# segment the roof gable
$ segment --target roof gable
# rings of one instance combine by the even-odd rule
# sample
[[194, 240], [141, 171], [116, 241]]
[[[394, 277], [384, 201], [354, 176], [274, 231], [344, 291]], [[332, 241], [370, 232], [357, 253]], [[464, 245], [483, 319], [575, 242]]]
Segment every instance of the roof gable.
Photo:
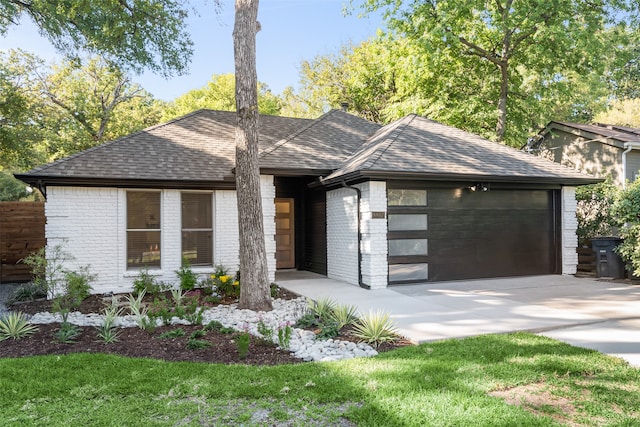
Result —
[[337, 170], [322, 181], [327, 184], [355, 176], [369, 176], [386, 174], [390, 176], [411, 175], [432, 179], [476, 179], [509, 180], [521, 182], [586, 183], [599, 181], [594, 178], [550, 161], [486, 139], [476, 135], [415, 115], [410, 115], [382, 128], [374, 135], [349, 159]]

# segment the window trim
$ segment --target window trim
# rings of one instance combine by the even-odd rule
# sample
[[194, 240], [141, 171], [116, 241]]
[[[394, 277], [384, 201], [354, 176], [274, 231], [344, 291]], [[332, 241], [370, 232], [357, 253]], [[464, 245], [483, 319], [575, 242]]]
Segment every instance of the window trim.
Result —
[[[179, 222], [180, 230], [180, 264], [182, 264], [183, 249], [182, 245], [183, 235], [185, 231], [189, 232], [198, 231], [210, 231], [212, 236], [211, 243], [211, 257], [210, 264], [205, 265], [201, 264], [196, 264], [192, 265], [194, 270], [201, 269], [212, 269], [215, 265], [215, 217], [216, 219], [215, 210], [215, 191], [193, 190], [186, 190], [184, 191], [180, 191], [180, 218]], [[183, 228], [182, 201], [183, 194], [206, 194], [210, 195], [211, 209], [211, 228]]]
[[[164, 223], [163, 191], [159, 189], [134, 189], [125, 189], [124, 194], [124, 219], [124, 270], [125, 274], [133, 272], [137, 273], [144, 268], [146, 268], [155, 275], [162, 271], [164, 250], [164, 233], [162, 232]], [[128, 193], [159, 193], [159, 206], [160, 210], [159, 227], [158, 229], [128, 229]], [[130, 231], [156, 231], [160, 233], [160, 265], [156, 266], [130, 267], [128, 263], [128, 236]]]

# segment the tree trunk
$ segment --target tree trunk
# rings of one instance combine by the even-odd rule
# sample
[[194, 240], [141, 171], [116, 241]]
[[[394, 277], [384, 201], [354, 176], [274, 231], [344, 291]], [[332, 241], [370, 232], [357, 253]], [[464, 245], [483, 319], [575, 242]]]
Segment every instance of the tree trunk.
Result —
[[508, 64], [505, 60], [505, 63], [499, 67], [501, 72], [501, 78], [500, 93], [498, 103], [498, 119], [496, 129], [497, 142], [503, 142], [506, 128], [507, 110], [509, 76], [508, 69]]
[[235, 24], [233, 34], [235, 63], [237, 120], [236, 133], [236, 182], [240, 245], [240, 271], [241, 287], [239, 307], [259, 311], [268, 311], [272, 309], [268, 276], [261, 194], [258, 151], [258, 120], [256, 54], [256, 35], [259, 25], [257, 19], [259, 0], [235, 0]]

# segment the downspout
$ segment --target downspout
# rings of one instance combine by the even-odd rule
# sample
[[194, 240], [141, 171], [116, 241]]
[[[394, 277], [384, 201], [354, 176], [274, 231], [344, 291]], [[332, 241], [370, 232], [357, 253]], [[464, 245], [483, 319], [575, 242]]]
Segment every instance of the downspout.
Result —
[[640, 149], [640, 142], [625, 142], [624, 145], [625, 150], [622, 154], [623, 177], [623, 189], [627, 188], [626, 187], [627, 177], [627, 169], [626, 154], [635, 149]]
[[361, 242], [362, 238], [361, 227], [361, 212], [360, 208], [361, 196], [361, 191], [359, 188], [352, 186], [346, 184], [345, 180], [342, 180], [342, 184], [343, 188], [351, 189], [356, 192], [356, 196], [357, 220], [357, 237], [358, 259], [358, 285], [363, 288], [370, 289], [370, 287], [364, 284], [362, 278], [362, 255]]

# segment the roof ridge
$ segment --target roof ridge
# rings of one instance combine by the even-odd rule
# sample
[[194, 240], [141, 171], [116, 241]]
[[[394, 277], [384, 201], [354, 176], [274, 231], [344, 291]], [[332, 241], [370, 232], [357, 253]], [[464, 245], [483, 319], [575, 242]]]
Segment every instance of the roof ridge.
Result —
[[386, 139], [389, 141], [384, 144], [386, 146], [381, 150], [376, 150], [376, 153], [368, 160], [363, 164], [363, 169], [368, 168], [372, 168], [375, 164], [391, 146], [397, 139], [400, 135], [417, 116], [416, 114], [412, 113], [402, 118], [396, 122], [397, 126], [392, 130], [391, 129], [390, 135]]
[[165, 122], [156, 124], [140, 130], [103, 143], [83, 150], [53, 161], [44, 165], [35, 168], [29, 171], [29, 173], [45, 171], [51, 167], [56, 166], [85, 155], [99, 149], [110, 146], [137, 135], [174, 123], [202, 112], [211, 111], [215, 111], [217, 110], [199, 109], [182, 116], [178, 117]]
[[259, 158], [272, 153], [277, 149], [293, 139], [295, 137], [319, 123], [331, 114], [339, 110], [333, 109], [316, 119], [307, 119], [301, 118], [304, 120], [311, 120], [308, 124], [300, 128], [283, 138], [278, 141], [274, 142], [271, 146], [264, 148], [259, 154]]

